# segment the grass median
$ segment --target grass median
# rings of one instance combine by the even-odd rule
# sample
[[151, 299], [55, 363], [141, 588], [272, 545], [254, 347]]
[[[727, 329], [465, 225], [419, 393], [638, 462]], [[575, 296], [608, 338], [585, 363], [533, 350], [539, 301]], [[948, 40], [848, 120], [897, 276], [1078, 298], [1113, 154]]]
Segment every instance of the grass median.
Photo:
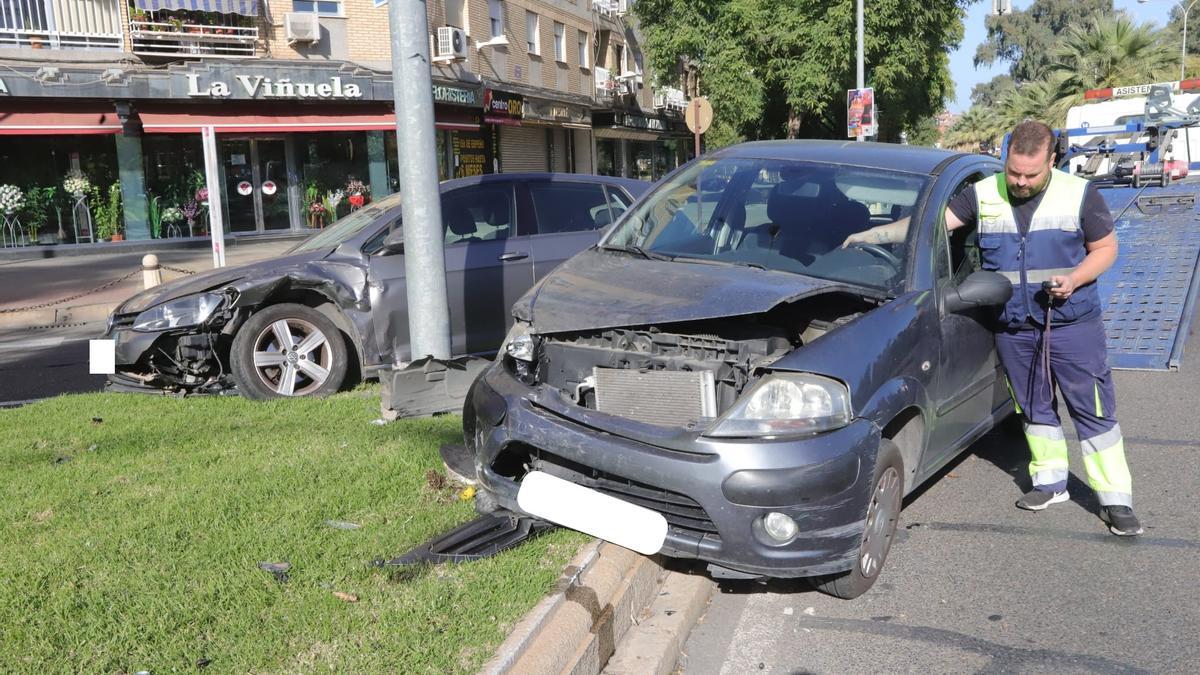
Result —
[[[220, 671], [305, 671], [330, 668], [353, 672], [467, 672], [479, 669], [518, 619], [545, 595], [584, 537], [559, 530], [486, 561], [395, 571], [370, 567], [371, 559], [393, 557], [474, 516], [471, 504], [457, 488], [444, 482], [437, 450], [441, 443], [459, 440], [461, 419], [456, 416], [372, 425], [379, 412], [379, 395], [368, 388], [326, 399], [258, 403], [235, 398], [174, 398], [107, 394], [66, 396], [0, 413], [0, 596], [0, 660], [6, 670], [151, 673], [208, 667]], [[258, 563], [289, 563], [286, 573], [265, 572]]]

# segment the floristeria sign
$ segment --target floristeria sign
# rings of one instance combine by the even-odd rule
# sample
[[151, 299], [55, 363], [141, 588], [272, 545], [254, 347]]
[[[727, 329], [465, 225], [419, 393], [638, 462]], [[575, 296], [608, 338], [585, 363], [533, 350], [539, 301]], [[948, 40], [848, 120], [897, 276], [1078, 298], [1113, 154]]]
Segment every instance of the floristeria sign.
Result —
[[361, 99], [363, 95], [362, 89], [359, 84], [344, 82], [342, 77], [334, 76], [323, 82], [311, 82], [295, 81], [286, 77], [277, 79], [256, 75], [235, 75], [233, 84], [223, 80], [213, 80], [205, 84], [200, 83], [200, 74], [187, 74], [187, 95], [191, 97], [273, 99], [321, 99], [338, 100]]

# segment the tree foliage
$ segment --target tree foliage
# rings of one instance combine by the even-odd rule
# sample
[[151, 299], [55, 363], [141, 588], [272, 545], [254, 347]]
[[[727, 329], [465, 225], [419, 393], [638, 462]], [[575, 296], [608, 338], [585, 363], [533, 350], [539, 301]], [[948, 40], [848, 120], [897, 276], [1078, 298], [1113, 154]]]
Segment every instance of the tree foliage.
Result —
[[1041, 79], [1052, 62], [1054, 49], [1061, 35], [1073, 26], [1086, 25], [1095, 19], [1113, 13], [1113, 0], [1036, 0], [1028, 8], [997, 16], [988, 16], [985, 22], [988, 34], [986, 41], [977, 48], [974, 61], [976, 66], [993, 64], [998, 61], [1010, 64], [1009, 74], [1016, 83]]
[[[708, 140], [711, 147], [746, 139], [777, 138], [786, 136], [845, 137], [846, 90], [855, 86], [855, 6], [853, 0], [641, 0], [634, 6], [654, 69], [677, 82], [681, 64], [697, 64], [701, 91], [714, 107], [714, 125]], [[866, 86], [874, 86], [882, 140], [896, 140], [903, 129], [915, 131], [922, 122], [939, 111], [951, 85], [947, 55], [962, 38], [963, 4], [973, 0], [930, 0], [916, 4], [907, 0], [872, 0], [865, 14]]]

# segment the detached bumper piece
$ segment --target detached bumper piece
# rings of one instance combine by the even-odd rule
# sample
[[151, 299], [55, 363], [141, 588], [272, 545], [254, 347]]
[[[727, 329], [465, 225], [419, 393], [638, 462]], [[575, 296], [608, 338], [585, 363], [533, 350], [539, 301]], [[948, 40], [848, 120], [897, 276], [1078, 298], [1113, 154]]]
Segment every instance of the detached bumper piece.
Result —
[[422, 545], [393, 559], [385, 561], [376, 561], [376, 566], [406, 566], [423, 564], [456, 563], [472, 561], [494, 556], [556, 526], [541, 520], [505, 512], [482, 516], [433, 539]]
[[403, 369], [387, 371], [380, 374], [382, 389], [382, 411], [384, 419], [393, 420], [400, 418], [427, 416], [461, 411], [469, 388], [479, 374], [491, 364], [490, 360], [473, 357], [465, 357], [449, 360], [440, 360], [428, 357], [411, 363]]

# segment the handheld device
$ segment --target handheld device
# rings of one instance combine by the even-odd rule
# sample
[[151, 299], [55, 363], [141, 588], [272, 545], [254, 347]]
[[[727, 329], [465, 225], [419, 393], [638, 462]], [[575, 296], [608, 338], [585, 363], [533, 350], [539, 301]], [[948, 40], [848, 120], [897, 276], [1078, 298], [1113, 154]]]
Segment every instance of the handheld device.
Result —
[[1060, 282], [1050, 280], [1042, 281], [1042, 288], [1047, 291], [1053, 289], [1057, 288], [1061, 286]]

